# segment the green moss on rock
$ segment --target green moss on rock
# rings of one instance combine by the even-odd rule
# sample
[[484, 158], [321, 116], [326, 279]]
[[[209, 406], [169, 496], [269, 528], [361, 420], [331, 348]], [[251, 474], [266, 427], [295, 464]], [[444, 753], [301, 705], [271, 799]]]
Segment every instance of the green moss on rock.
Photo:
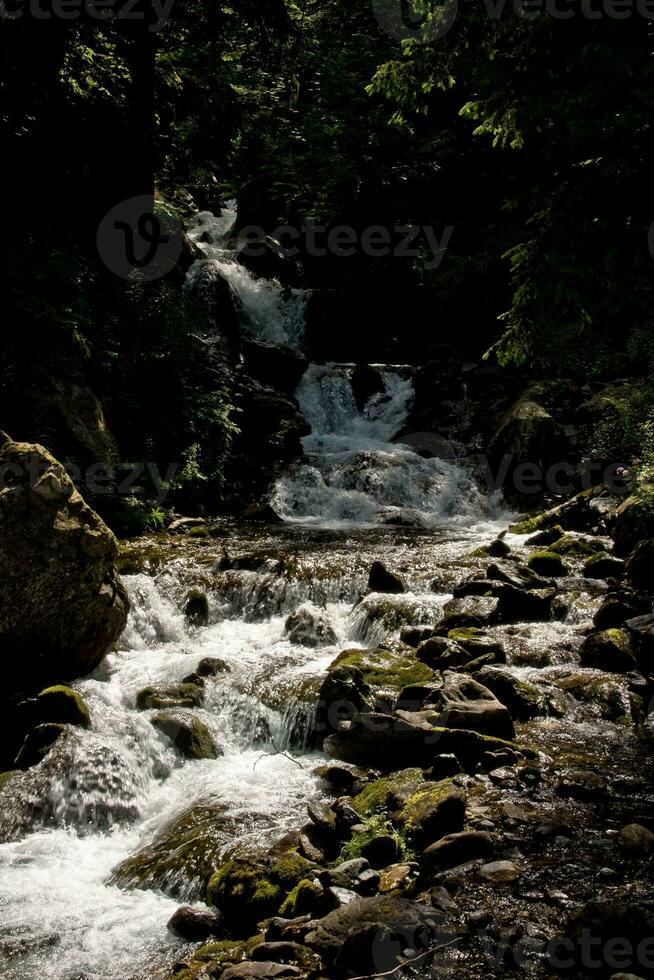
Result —
[[549, 546], [548, 551], [557, 555], [580, 558], [587, 557], [602, 552], [606, 552], [604, 546], [598, 542], [588, 538], [576, 537], [572, 535], [565, 535]]
[[532, 553], [528, 561], [528, 567], [538, 574], [548, 577], [563, 577], [568, 575], [568, 569], [560, 555], [550, 550]]
[[342, 667], [356, 668], [360, 671], [366, 683], [376, 690], [399, 693], [403, 688], [413, 684], [420, 684], [433, 680], [434, 674], [431, 668], [417, 660], [415, 656], [399, 655], [383, 649], [371, 650], [344, 650], [330, 666], [330, 670]]
[[36, 714], [40, 723], [46, 722], [77, 725], [83, 727], [89, 727], [91, 721], [89, 709], [81, 694], [69, 687], [62, 685], [58, 685], [44, 689], [37, 695], [35, 709]]
[[302, 879], [306, 879], [315, 866], [296, 851], [288, 851], [275, 861], [270, 870], [271, 876], [276, 883], [286, 892], [296, 887]]
[[369, 816], [376, 813], [398, 810], [413, 795], [424, 781], [422, 771], [417, 768], [410, 768], [374, 781], [367, 786], [351, 800], [352, 805], [357, 812], [363, 816]]
[[283, 889], [272, 878], [270, 870], [263, 866], [244, 859], [236, 858], [229, 861], [212, 876], [207, 887], [207, 902], [218, 908], [234, 928], [248, 928], [262, 920], [277, 913], [284, 897]]
[[307, 879], [303, 879], [290, 891], [280, 908], [280, 915], [285, 918], [293, 918], [312, 913], [323, 896], [323, 890], [317, 883]]
[[12, 777], [20, 774], [20, 770], [11, 770], [6, 772], [0, 773], [0, 792], [2, 792], [5, 787]]

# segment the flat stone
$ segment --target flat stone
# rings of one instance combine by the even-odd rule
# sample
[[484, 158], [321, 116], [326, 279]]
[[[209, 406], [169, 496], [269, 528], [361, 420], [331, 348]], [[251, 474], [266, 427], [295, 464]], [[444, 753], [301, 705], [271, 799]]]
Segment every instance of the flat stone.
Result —
[[480, 876], [486, 881], [491, 884], [501, 884], [514, 881], [521, 876], [522, 872], [518, 866], [510, 861], [500, 860], [483, 865], [479, 870]]

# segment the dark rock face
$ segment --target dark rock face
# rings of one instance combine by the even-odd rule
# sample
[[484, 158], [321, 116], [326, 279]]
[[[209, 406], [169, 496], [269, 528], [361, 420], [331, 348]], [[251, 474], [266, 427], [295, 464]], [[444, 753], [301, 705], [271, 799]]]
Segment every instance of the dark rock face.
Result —
[[366, 404], [376, 394], [383, 394], [386, 390], [382, 373], [376, 368], [369, 365], [360, 364], [355, 367], [352, 377], [351, 385], [357, 407], [361, 412]]
[[118, 553], [117, 540], [95, 512], [88, 507], [61, 465], [42, 446], [6, 441], [0, 447], [0, 560], [3, 570], [0, 580], [0, 645], [6, 652], [3, 677], [6, 690], [43, 687], [45, 683], [87, 674], [94, 670], [125, 627], [128, 609], [127, 595], [113, 565]]
[[406, 587], [401, 577], [389, 571], [382, 562], [376, 561], [371, 567], [369, 576], [368, 587], [373, 592], [392, 594], [398, 594], [406, 592]]
[[260, 340], [248, 339], [243, 341], [244, 361], [245, 368], [249, 375], [259, 382], [289, 395], [293, 395], [308, 365], [307, 359], [299, 352], [289, 347]]
[[220, 934], [222, 921], [220, 914], [188, 906], [183, 906], [176, 911], [168, 922], [168, 929], [176, 935], [191, 942], [199, 942]]

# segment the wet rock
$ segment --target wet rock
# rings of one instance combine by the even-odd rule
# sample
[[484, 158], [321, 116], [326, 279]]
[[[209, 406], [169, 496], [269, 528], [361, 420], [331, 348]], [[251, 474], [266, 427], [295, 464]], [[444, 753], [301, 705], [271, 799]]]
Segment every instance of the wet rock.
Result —
[[593, 618], [593, 624], [599, 630], [621, 627], [629, 620], [647, 612], [646, 603], [637, 597], [626, 593], [609, 595], [602, 602]]
[[168, 929], [176, 935], [190, 942], [200, 942], [214, 936], [220, 935], [222, 931], [222, 918], [218, 913], [188, 906], [184, 906], [176, 910], [168, 923]]
[[559, 524], [555, 526], [538, 532], [527, 539], [524, 543], [529, 547], [536, 547], [545, 548], [562, 537], [564, 533], [563, 529]]
[[522, 872], [520, 868], [515, 864], [509, 861], [502, 860], [484, 864], [479, 870], [480, 877], [490, 884], [495, 885], [503, 884], [515, 881], [521, 876]]
[[407, 591], [406, 586], [401, 577], [389, 571], [383, 563], [376, 561], [371, 566], [368, 583], [368, 587], [371, 592], [394, 594], [403, 593]]
[[355, 666], [341, 666], [335, 667], [331, 666], [320, 688], [316, 718], [316, 732], [324, 736], [326, 733], [338, 731], [342, 724], [350, 721], [356, 713], [371, 708], [371, 690], [360, 669]]
[[637, 823], [632, 823], [622, 827], [618, 834], [618, 842], [620, 847], [626, 852], [635, 857], [645, 858], [654, 851], [654, 834], [648, 829]]
[[583, 570], [583, 574], [585, 578], [602, 579], [621, 578], [624, 574], [625, 568], [625, 564], [623, 560], [606, 554], [596, 554], [588, 559], [584, 565]]
[[348, 836], [352, 827], [359, 823], [359, 815], [347, 799], [340, 799], [335, 802], [332, 807], [336, 817], [336, 829], [340, 837], [344, 838]]
[[389, 894], [399, 892], [405, 892], [413, 885], [417, 878], [419, 873], [419, 866], [415, 863], [399, 863], [401, 864], [391, 865], [384, 870], [379, 881], [379, 894]]
[[433, 679], [433, 672], [410, 654], [398, 654], [386, 649], [354, 649], [342, 651], [329, 667], [329, 676], [342, 669], [358, 671], [368, 691], [374, 690], [377, 695], [399, 694], [406, 685], [428, 683]]
[[77, 691], [63, 685], [59, 685], [42, 690], [35, 698], [21, 703], [19, 707], [22, 717], [30, 726], [47, 723], [70, 724], [86, 728], [90, 726], [91, 720], [89, 709], [84, 699]]
[[357, 771], [343, 766], [333, 765], [320, 766], [313, 770], [315, 776], [321, 780], [324, 784], [332, 790], [350, 795], [354, 789], [358, 776]]
[[511, 552], [509, 545], [501, 538], [497, 538], [487, 546], [487, 552], [490, 557], [503, 558], [507, 557]]
[[335, 833], [336, 825], [336, 814], [329, 806], [323, 803], [314, 801], [307, 805], [307, 810], [312, 823], [323, 832], [330, 835]]
[[514, 674], [496, 667], [488, 666], [475, 673], [474, 678], [494, 694], [497, 698], [509, 711], [514, 719], [521, 720], [527, 720], [542, 715], [550, 713], [548, 703], [540, 688], [529, 682], [517, 678]]
[[434, 908], [390, 895], [356, 899], [345, 907], [335, 911], [315, 923], [315, 929], [306, 936], [306, 943], [320, 954], [329, 966], [328, 975], [339, 978], [355, 975], [375, 976], [395, 968], [405, 957], [405, 950], [412, 949], [415, 955], [434, 944], [442, 917]]
[[200, 660], [194, 672], [183, 678], [182, 683], [200, 685], [207, 679], [213, 678], [225, 673], [231, 672], [231, 669], [226, 662], [218, 658], [211, 658], [207, 657]]
[[636, 663], [629, 634], [627, 631], [619, 629], [610, 629], [594, 633], [587, 637], [583, 642], [580, 649], [580, 662], [583, 666], [620, 673], [627, 672], [636, 669]]
[[557, 784], [556, 791], [561, 797], [592, 801], [601, 801], [605, 796], [608, 787], [608, 783], [605, 777], [590, 770], [572, 770], [561, 776]]
[[498, 618], [501, 623], [548, 621], [552, 616], [552, 607], [556, 594], [553, 589], [536, 589], [526, 590], [504, 583], [493, 589], [493, 594], [499, 599]]
[[358, 410], [362, 412], [368, 402], [374, 395], [385, 393], [386, 387], [382, 372], [377, 368], [370, 365], [362, 364], [357, 364], [353, 371], [351, 381], [351, 386], [352, 390]]
[[[305, 830], [299, 833], [299, 846], [300, 852], [304, 855], [306, 859], [317, 864], [322, 864], [325, 860], [325, 855], [323, 850], [313, 838]], [[294, 914], [300, 914], [299, 912]]]
[[538, 574], [527, 565], [516, 563], [507, 563], [501, 564], [496, 563], [489, 565], [485, 576], [490, 580], [505, 583], [517, 589], [529, 590], [536, 589], [546, 589], [551, 586], [551, 582]]
[[495, 696], [490, 690], [468, 676], [445, 671], [442, 685], [427, 702], [441, 711], [434, 723], [439, 727], [462, 729], [505, 739], [512, 739], [515, 733], [513, 723], [508, 710]]
[[252, 960], [256, 962], [265, 961], [284, 964], [296, 963], [306, 968], [316, 969], [319, 965], [316, 955], [304, 945], [288, 940], [273, 942], [267, 941], [257, 946], [252, 953]]
[[371, 895], [376, 893], [380, 877], [378, 872], [370, 867], [369, 861], [365, 858], [356, 858], [342, 863], [331, 869], [320, 874], [319, 879], [325, 888], [341, 888], [363, 895]]
[[299, 351], [284, 345], [280, 345], [258, 339], [248, 338], [243, 341], [244, 366], [248, 374], [264, 385], [269, 386], [288, 395], [293, 395], [308, 366], [308, 361]]
[[325, 613], [310, 604], [304, 604], [288, 617], [285, 624], [285, 634], [291, 643], [308, 647], [315, 647], [334, 644], [338, 641], [336, 635], [330, 624]]
[[[650, 958], [654, 931], [654, 910], [651, 901], [641, 902], [615, 891], [609, 899], [589, 902], [581, 909], [571, 914], [565, 927], [565, 937], [571, 941], [566, 948], [566, 959], [572, 960], [586, 971], [588, 966], [587, 955], [589, 938], [592, 938], [594, 970], [612, 975], [618, 965], [620, 969], [641, 972], [643, 951]], [[615, 939], [621, 940], [619, 946], [615, 946]]]
[[468, 597], [455, 598], [446, 603], [443, 609], [444, 619], [441, 625], [442, 630], [460, 627], [479, 627], [496, 621], [499, 602], [496, 598], [488, 597], [466, 596]]
[[548, 577], [566, 577], [569, 573], [569, 569], [561, 557], [555, 553], [550, 551], [539, 551], [531, 555], [528, 562], [528, 567], [540, 575]]
[[186, 708], [198, 707], [202, 704], [203, 694], [202, 688], [199, 684], [185, 683], [164, 687], [148, 687], [137, 694], [136, 705], [138, 709], [143, 710], [175, 708], [179, 707]]
[[213, 802], [199, 802], [165, 827], [152, 842], [114, 868], [109, 884], [119, 887], [161, 891], [173, 898], [195, 901], [206, 897], [206, 885], [220, 863], [227, 847], [239, 827], [239, 820], [227, 816], [223, 807]]
[[406, 626], [401, 628], [400, 635], [401, 642], [406, 644], [411, 647], [416, 648], [423, 642], [433, 635], [433, 628], [428, 626]]
[[150, 719], [153, 726], [166, 735], [181, 755], [188, 759], [215, 759], [219, 756], [216, 745], [206, 724], [199, 719], [191, 716], [186, 716], [179, 714], [159, 714]]
[[310, 930], [309, 925], [312, 921], [309, 913], [289, 919], [278, 916], [273, 917], [268, 921], [265, 933], [265, 941], [272, 942], [287, 941], [295, 943], [302, 944], [305, 935]]
[[633, 639], [635, 648], [639, 661], [641, 661], [645, 670], [651, 671], [652, 658], [654, 654], [654, 613], [638, 616], [628, 620], [625, 625], [630, 635]]
[[448, 835], [426, 848], [423, 852], [423, 860], [434, 870], [447, 870], [470, 861], [487, 858], [492, 855], [495, 847], [495, 840], [489, 833], [482, 831], [463, 831]]
[[48, 723], [39, 725], [28, 734], [15, 760], [15, 765], [19, 769], [25, 770], [40, 763], [48, 754], [58, 739], [66, 732], [65, 725]]
[[3, 692], [40, 689], [46, 684], [91, 673], [126, 626], [128, 597], [113, 566], [119, 551], [115, 537], [77, 491], [62, 465], [41, 446], [15, 442], [6, 437], [0, 440], [0, 469], [13, 476], [0, 491], [0, 560], [4, 571], [0, 579], [0, 646], [4, 651]]
[[194, 627], [203, 627], [208, 625], [209, 619], [209, 604], [206, 594], [198, 590], [193, 590], [186, 596], [184, 607], [184, 613], [185, 619], [188, 625]]

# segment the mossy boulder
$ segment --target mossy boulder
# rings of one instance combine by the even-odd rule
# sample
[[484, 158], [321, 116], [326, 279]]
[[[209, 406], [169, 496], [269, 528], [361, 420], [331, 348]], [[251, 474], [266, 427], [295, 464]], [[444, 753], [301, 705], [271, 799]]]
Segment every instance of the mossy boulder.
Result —
[[605, 552], [605, 547], [601, 542], [589, 537], [583, 537], [566, 534], [558, 540], [552, 543], [548, 548], [548, 552], [561, 556], [566, 556], [572, 558], [582, 558]]
[[545, 529], [536, 533], [529, 537], [525, 543], [529, 547], [547, 548], [552, 543], [556, 541], [564, 535], [564, 531], [561, 525], [555, 525], [550, 528]]
[[465, 793], [453, 785], [451, 780], [447, 779], [439, 782], [427, 782], [412, 796], [407, 800], [400, 816], [400, 820], [404, 827], [408, 838], [418, 847], [422, 847], [447, 834], [461, 831], [464, 825], [466, 801]]
[[235, 858], [226, 862], [211, 878], [207, 886], [207, 902], [221, 911], [227, 922], [238, 931], [248, 930], [262, 920], [277, 913], [284, 899], [284, 891], [278, 882], [274, 880], [269, 869], [262, 865], [242, 858]]
[[551, 577], [566, 577], [569, 573], [568, 568], [563, 560], [559, 555], [552, 551], [540, 551], [532, 554], [528, 561], [528, 567], [540, 575]]
[[434, 678], [433, 670], [417, 659], [415, 655], [399, 654], [383, 649], [365, 650], [356, 649], [342, 651], [330, 666], [329, 671], [340, 668], [355, 669], [359, 671], [366, 685], [377, 692], [382, 692], [399, 694], [402, 689], [408, 685], [425, 683]]
[[166, 687], [149, 687], [138, 693], [136, 700], [136, 707], [141, 710], [176, 708], [187, 708], [198, 707], [202, 704], [203, 694], [202, 688], [199, 684], [191, 683], [182, 683]]
[[80, 693], [63, 685], [57, 685], [41, 691], [30, 705], [30, 709], [36, 723], [53, 723], [77, 725], [81, 727], [89, 727], [91, 722], [90, 712], [84, 699]]
[[516, 534], [529, 534], [559, 526], [573, 530], [581, 530], [591, 528], [597, 523], [597, 512], [594, 507], [594, 502], [603, 492], [603, 486], [599, 485], [579, 493], [562, 504], [540, 514], [531, 516], [509, 526], [509, 531]]
[[87, 674], [96, 668], [125, 627], [129, 605], [127, 595], [114, 567], [118, 552], [117, 540], [98, 515], [87, 505], [62, 466], [47, 450], [38, 445], [14, 442], [2, 432], [0, 436], [0, 468], [13, 476], [0, 488], [0, 561], [3, 571], [0, 580], [0, 648], [7, 652], [3, 662], [3, 692], [40, 689], [46, 684]]
[[628, 631], [616, 628], [600, 631], [592, 634], [585, 639], [580, 648], [580, 661], [582, 666], [620, 673], [627, 672], [637, 669], [631, 638]]
[[274, 861], [270, 868], [271, 877], [285, 892], [289, 892], [303, 880], [309, 877], [316, 866], [293, 849], [285, 852]]
[[208, 882], [221, 862], [225, 851], [240, 828], [240, 821], [227, 815], [223, 807], [213, 801], [201, 801], [188, 810], [162, 830], [152, 842], [124, 861], [113, 871], [110, 884], [126, 888], [161, 891], [172, 898], [188, 900], [204, 899]]
[[351, 801], [353, 808], [363, 817], [381, 812], [388, 813], [401, 810], [409, 799], [413, 796], [424, 782], [424, 778], [421, 770], [417, 768], [408, 768], [379, 779], [375, 780], [359, 792]]
[[309, 879], [302, 879], [289, 893], [282, 903], [279, 913], [283, 918], [292, 919], [302, 915], [313, 914], [319, 907], [324, 898], [323, 889], [318, 883]]
[[150, 722], [170, 740], [181, 755], [188, 759], [217, 759], [218, 753], [214, 740], [206, 724], [196, 717], [180, 714], [161, 714], [155, 715]]

